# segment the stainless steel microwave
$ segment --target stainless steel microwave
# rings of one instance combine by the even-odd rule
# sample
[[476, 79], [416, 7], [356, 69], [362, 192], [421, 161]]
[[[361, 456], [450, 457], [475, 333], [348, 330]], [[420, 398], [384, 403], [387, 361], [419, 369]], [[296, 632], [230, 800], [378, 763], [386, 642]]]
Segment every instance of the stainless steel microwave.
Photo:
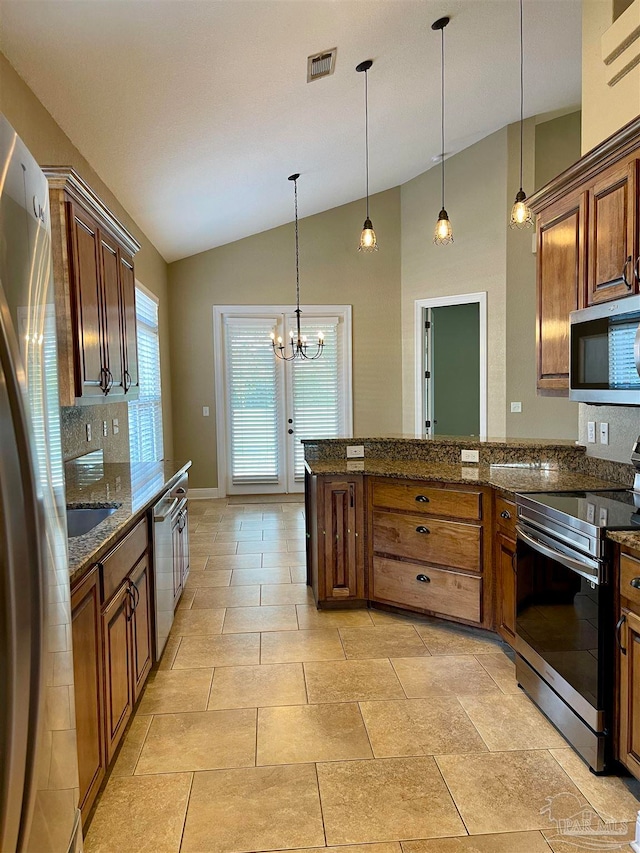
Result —
[[631, 405], [640, 405], [640, 296], [632, 296], [571, 312], [570, 320], [570, 399], [588, 403]]

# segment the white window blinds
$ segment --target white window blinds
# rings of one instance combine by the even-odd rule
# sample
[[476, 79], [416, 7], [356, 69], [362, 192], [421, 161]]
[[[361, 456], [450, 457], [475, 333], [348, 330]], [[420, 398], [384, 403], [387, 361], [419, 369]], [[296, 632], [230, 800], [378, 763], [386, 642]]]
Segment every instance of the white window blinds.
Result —
[[270, 335], [277, 321], [273, 318], [250, 318], [232, 317], [225, 320], [225, 341], [228, 430], [230, 438], [230, 471], [232, 484], [257, 483], [277, 483], [279, 479], [280, 458], [279, 439], [280, 420], [279, 413], [280, 393], [276, 362], [271, 345]]
[[136, 310], [139, 382], [139, 398], [129, 403], [130, 454], [132, 462], [147, 462], [160, 460], [163, 456], [162, 410], [158, 318], [158, 303], [141, 289], [136, 286]]

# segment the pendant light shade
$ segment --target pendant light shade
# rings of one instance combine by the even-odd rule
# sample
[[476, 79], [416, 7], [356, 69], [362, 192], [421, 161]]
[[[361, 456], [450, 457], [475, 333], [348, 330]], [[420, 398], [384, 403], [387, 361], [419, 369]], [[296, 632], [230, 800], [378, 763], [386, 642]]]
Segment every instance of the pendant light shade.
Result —
[[367, 253], [378, 251], [377, 239], [369, 213], [369, 155], [368, 132], [368, 71], [373, 64], [373, 60], [366, 60], [356, 66], [356, 72], [364, 72], [365, 86], [365, 157], [366, 179], [366, 216], [360, 238], [358, 251]]
[[432, 23], [432, 29], [441, 32], [441, 185], [442, 205], [436, 224], [433, 241], [437, 245], [446, 245], [453, 242], [453, 235], [451, 223], [445, 207], [445, 71], [444, 48], [444, 30], [450, 21], [450, 17], [443, 17]]
[[527, 202], [527, 196], [523, 189], [523, 124], [524, 82], [523, 59], [523, 0], [519, 0], [520, 14], [520, 188], [516, 195], [514, 203], [511, 211], [510, 224], [510, 228], [524, 229], [533, 226], [533, 214]]
[[309, 343], [306, 335], [301, 334], [300, 284], [299, 273], [299, 240], [298, 217], [297, 180], [300, 176], [298, 172], [290, 176], [288, 180], [294, 183], [295, 238], [296, 291], [296, 331], [291, 330], [288, 350], [281, 336], [276, 337], [275, 331], [270, 334], [274, 355], [284, 361], [291, 361], [295, 359], [306, 360], [314, 360], [321, 356], [324, 348], [324, 333], [319, 330], [315, 352], [310, 353], [308, 349]]

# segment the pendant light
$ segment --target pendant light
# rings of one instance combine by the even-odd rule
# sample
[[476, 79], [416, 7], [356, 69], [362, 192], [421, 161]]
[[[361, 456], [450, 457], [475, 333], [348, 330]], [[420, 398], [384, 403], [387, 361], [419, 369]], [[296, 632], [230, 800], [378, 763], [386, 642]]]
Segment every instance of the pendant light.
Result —
[[316, 350], [312, 355], [308, 354], [308, 343], [307, 336], [301, 333], [300, 285], [299, 276], [299, 238], [298, 217], [297, 180], [300, 176], [299, 172], [288, 177], [288, 180], [294, 183], [295, 236], [296, 287], [296, 332], [290, 330], [289, 353], [280, 335], [277, 339], [275, 333], [271, 332], [271, 342], [275, 356], [285, 361], [291, 361], [295, 359], [308, 360], [315, 360], [322, 354], [324, 346], [324, 333], [319, 330]]
[[446, 245], [453, 242], [452, 226], [445, 208], [445, 72], [444, 49], [444, 30], [451, 18], [445, 16], [435, 21], [432, 25], [432, 29], [441, 31], [441, 191], [442, 201], [441, 208], [436, 225], [434, 235], [434, 244], [439, 245]]
[[510, 228], [516, 228], [521, 229], [533, 226], [533, 214], [527, 202], [527, 196], [523, 189], [523, 89], [524, 91], [523, 80], [524, 76], [523, 69], [523, 0], [519, 0], [520, 12], [520, 188], [516, 195], [514, 203], [512, 208], [510, 220]]
[[365, 153], [366, 175], [366, 216], [360, 238], [358, 251], [370, 253], [378, 250], [377, 239], [369, 214], [369, 156], [368, 133], [368, 71], [372, 66], [373, 60], [366, 60], [356, 66], [356, 72], [364, 72], [365, 86]]

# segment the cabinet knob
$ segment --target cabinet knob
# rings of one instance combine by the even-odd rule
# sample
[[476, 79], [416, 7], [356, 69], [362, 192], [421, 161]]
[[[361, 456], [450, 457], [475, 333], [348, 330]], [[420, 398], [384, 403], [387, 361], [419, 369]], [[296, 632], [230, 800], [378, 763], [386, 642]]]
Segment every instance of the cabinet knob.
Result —
[[422, 583], [430, 583], [430, 578], [424, 574], [419, 574], [416, 576], [416, 580]]
[[630, 586], [631, 586], [635, 589], [640, 589], [640, 577], [635, 577], [637, 578], [633, 578], [630, 582]]
[[418, 502], [423, 503], [427, 503], [429, 502], [429, 498], [427, 496], [423, 495], [420, 494], [415, 497], [415, 501]]
[[511, 518], [511, 514], [508, 510], [504, 510], [500, 513], [500, 517], [504, 519], [509, 519]]
[[427, 527], [420, 525], [416, 528], [416, 532], [420, 534], [428, 534], [431, 532], [430, 531]]

